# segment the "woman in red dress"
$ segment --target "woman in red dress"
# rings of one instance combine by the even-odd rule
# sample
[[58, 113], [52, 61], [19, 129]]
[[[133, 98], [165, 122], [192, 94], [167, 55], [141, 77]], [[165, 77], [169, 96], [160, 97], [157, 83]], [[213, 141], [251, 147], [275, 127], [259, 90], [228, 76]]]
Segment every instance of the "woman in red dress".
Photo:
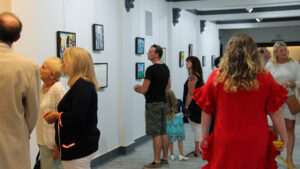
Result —
[[[284, 102], [286, 102], [287, 96], [287, 90], [275, 82], [271, 74], [264, 68], [262, 59], [258, 52], [256, 44], [250, 36], [243, 34], [238, 34], [233, 36], [229, 43], [224, 56], [219, 66], [210, 76], [205, 86], [194, 90], [194, 95], [193, 99], [196, 100], [197, 105], [203, 109], [202, 118], [202, 135], [199, 144], [203, 154], [202, 158], [209, 163], [202, 169], [274, 169], [278, 167], [275, 158], [278, 153], [272, 142], [275, 136], [268, 130], [267, 114], [269, 114], [280, 137], [284, 144], [280, 151], [283, 151], [287, 142], [287, 136], [282, 113], [279, 109]], [[209, 135], [209, 129], [211, 121], [211, 114], [215, 115], [214, 131]]]

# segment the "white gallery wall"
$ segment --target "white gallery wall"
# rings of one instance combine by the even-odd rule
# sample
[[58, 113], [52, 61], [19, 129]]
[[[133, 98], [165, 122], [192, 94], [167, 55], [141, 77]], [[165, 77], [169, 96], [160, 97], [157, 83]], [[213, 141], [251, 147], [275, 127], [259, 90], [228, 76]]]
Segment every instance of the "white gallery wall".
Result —
[[[214, 23], [207, 22], [204, 33], [200, 34], [200, 18], [186, 11], [181, 11], [179, 21], [175, 27], [172, 22], [172, 13], [171, 4], [163, 0], [139, 0], [134, 2], [135, 7], [128, 12], [125, 9], [125, 0], [53, 0], [49, 1], [45, 0], [11, 0], [11, 11], [21, 18], [23, 25], [23, 29], [21, 38], [14, 46], [15, 52], [31, 59], [41, 65], [46, 58], [50, 56], [56, 56], [56, 31], [76, 32], [76, 46], [85, 48], [91, 53], [95, 63], [108, 63], [108, 87], [98, 91], [98, 126], [101, 131], [100, 148], [96, 155], [98, 157], [121, 146], [127, 146], [133, 143], [138, 138], [145, 135], [145, 122], [144, 120], [145, 102], [144, 96], [133, 91], [134, 84], [142, 84], [143, 80], [135, 80], [135, 64], [138, 62], [144, 62], [146, 67], [152, 64], [147, 59], [147, 52], [150, 46], [154, 43], [166, 48], [167, 54], [167, 64], [171, 70], [172, 87], [178, 98], [182, 98], [183, 89], [183, 85], [188, 75], [187, 71], [185, 67], [179, 67], [179, 51], [184, 51], [185, 59], [188, 55], [188, 44], [193, 44], [193, 55], [198, 56], [200, 60], [204, 54], [206, 57], [206, 66], [203, 68], [205, 80], [211, 72], [211, 55], [217, 55], [219, 52], [219, 47], [218, 32]], [[92, 24], [102, 24], [104, 27], [104, 51], [96, 52], [92, 50]], [[145, 38], [145, 53], [141, 55], [135, 55], [135, 37], [141, 37]], [[152, 16], [152, 36], [147, 36], [145, 32], [145, 11], [151, 12]], [[31, 135], [31, 153], [32, 165], [38, 150], [35, 139], [35, 130]], [[67, 89], [68, 89], [66, 76], [61, 79]]]

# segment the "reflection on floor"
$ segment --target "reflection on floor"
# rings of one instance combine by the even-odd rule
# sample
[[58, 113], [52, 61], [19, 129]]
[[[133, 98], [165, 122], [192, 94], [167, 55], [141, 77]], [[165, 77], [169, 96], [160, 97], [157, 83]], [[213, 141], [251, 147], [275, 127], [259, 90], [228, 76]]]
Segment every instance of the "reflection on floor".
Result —
[[[152, 141], [149, 141], [144, 144], [136, 148], [135, 151], [125, 156], [121, 156], [101, 166], [92, 169], [142, 169], [144, 164], [150, 163], [153, 158]], [[169, 158], [170, 165], [169, 169], [199, 169], [207, 163], [200, 158], [191, 158], [187, 161], [171, 161]], [[194, 149], [194, 144], [192, 132], [190, 127], [187, 123], [185, 126], [186, 135], [186, 139], [184, 142], [184, 153], [186, 154]], [[294, 161], [296, 164], [297, 168], [300, 168], [300, 125], [297, 125], [295, 133], [296, 137], [295, 146], [294, 157]], [[277, 158], [279, 169], [286, 169], [285, 164], [278, 158]], [[178, 149], [176, 144], [174, 144], [174, 152], [178, 154]], [[286, 152], [283, 152], [281, 156], [285, 157]]]

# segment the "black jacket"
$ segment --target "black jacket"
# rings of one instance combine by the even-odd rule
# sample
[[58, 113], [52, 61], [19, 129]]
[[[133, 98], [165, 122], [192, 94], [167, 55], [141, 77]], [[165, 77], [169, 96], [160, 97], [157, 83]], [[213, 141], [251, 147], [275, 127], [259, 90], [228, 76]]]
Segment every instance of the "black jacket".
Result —
[[74, 84], [61, 100], [58, 106], [58, 112], [62, 112], [61, 117], [62, 126], [58, 126], [59, 120], [55, 124], [55, 134], [56, 142], [61, 152], [61, 160], [71, 160], [81, 158], [89, 155], [93, 153], [98, 150], [98, 145], [100, 134], [100, 132], [97, 127], [97, 110], [98, 108], [97, 93], [93, 83], [84, 80], [80, 78]]

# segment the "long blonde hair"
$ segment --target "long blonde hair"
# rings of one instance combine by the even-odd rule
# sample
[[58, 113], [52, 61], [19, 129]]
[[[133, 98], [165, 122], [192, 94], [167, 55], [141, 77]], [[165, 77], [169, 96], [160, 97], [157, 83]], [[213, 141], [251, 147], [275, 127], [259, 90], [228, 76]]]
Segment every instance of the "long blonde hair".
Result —
[[96, 89], [98, 88], [98, 83], [95, 74], [93, 62], [90, 53], [86, 50], [82, 48], [74, 47], [70, 48], [68, 48], [65, 50], [63, 55], [64, 59], [68, 64], [69, 70], [68, 75], [69, 77], [68, 84], [71, 88], [75, 82], [80, 78], [93, 83]]
[[256, 78], [256, 77], [259, 72], [266, 72], [265, 67], [264, 69], [262, 58], [259, 54], [255, 43], [253, 39], [249, 36], [245, 34], [235, 34], [231, 39], [228, 44], [225, 54], [219, 65], [219, 69], [215, 80], [214, 85], [216, 85], [219, 83], [224, 82], [224, 89], [226, 92], [235, 93], [240, 88], [245, 91], [256, 90], [260, 87]]
[[[285, 42], [281, 41], [276, 41], [273, 47], [273, 55], [271, 59], [271, 60], [274, 65], [277, 65], [278, 63], [278, 59], [276, 53], [279, 47], [281, 46], [285, 46], [287, 48], [287, 46]], [[289, 52], [288, 49], [287, 49], [287, 53], [288, 61], [292, 61], [293, 59], [289, 56]]]
[[166, 99], [168, 107], [167, 117], [167, 121], [168, 120], [170, 121], [174, 119], [176, 113], [177, 105], [177, 100], [176, 96], [173, 91], [169, 89], [169, 90], [166, 91]]

